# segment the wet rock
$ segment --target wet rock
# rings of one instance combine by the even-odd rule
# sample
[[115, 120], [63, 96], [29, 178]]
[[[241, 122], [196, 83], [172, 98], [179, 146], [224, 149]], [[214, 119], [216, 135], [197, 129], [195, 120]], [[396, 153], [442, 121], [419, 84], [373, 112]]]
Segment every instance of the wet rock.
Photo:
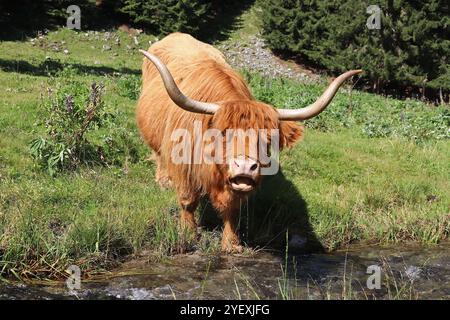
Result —
[[422, 269], [416, 266], [409, 266], [405, 271], [406, 276], [411, 280], [414, 280], [419, 279], [422, 272]]
[[111, 36], [111, 33], [109, 32], [105, 32], [104, 35], [104, 39], [102, 40], [106, 41], [110, 40]]

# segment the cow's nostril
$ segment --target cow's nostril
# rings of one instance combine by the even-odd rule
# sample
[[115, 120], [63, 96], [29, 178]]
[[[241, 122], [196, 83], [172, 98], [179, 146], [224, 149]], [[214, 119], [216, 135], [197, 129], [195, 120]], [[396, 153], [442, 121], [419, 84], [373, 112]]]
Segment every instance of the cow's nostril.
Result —
[[253, 164], [250, 168], [251, 171], [255, 171], [258, 167], [257, 163], [256, 162], [255, 164]]

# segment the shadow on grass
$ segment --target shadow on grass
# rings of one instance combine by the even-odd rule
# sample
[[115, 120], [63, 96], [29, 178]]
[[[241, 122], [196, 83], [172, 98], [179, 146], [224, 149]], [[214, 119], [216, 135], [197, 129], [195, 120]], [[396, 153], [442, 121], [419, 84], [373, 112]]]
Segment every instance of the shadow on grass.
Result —
[[221, 1], [212, 1], [213, 10], [218, 13], [209, 24], [209, 27], [201, 31], [199, 35], [196, 35], [199, 40], [211, 43], [227, 40], [232, 32], [242, 27], [243, 23], [240, 19], [241, 14], [252, 6], [255, 2], [255, 0], [233, 0], [227, 2], [225, 6]]
[[81, 74], [102, 75], [113, 75], [114, 73], [125, 74], [140, 75], [141, 71], [137, 69], [121, 68], [117, 68], [102, 66], [91, 66], [75, 63], [62, 63], [56, 60], [47, 60], [42, 62], [38, 65], [34, 65], [24, 60], [8, 60], [0, 59], [0, 70], [7, 72], [14, 72], [36, 76], [45, 76], [52, 75], [68, 67], [71, 67], [75, 69], [77, 73]]
[[[65, 11], [69, 5], [78, 5], [82, 13], [81, 30], [110, 30], [118, 28], [122, 23], [135, 27], [143, 28], [147, 32], [153, 33], [156, 31], [146, 28], [145, 24], [133, 23], [131, 18], [125, 14], [120, 12], [121, 5], [119, 1], [105, 0], [100, 1], [78, 0], [54, 2], [33, 1], [29, 0], [17, 0], [13, 2], [0, 4], [0, 10], [2, 14], [0, 18], [0, 40], [22, 41], [29, 37], [36, 37], [39, 31], [47, 30], [51, 31], [65, 26], [69, 14]], [[242, 23], [239, 19], [240, 15], [254, 4], [255, 0], [230, 0], [225, 3], [221, 1], [211, 1], [211, 12], [214, 12], [194, 36], [203, 41], [212, 42], [224, 40], [228, 38], [231, 32], [241, 27]], [[183, 31], [183, 27], [178, 31]]]
[[[286, 178], [281, 170], [275, 176], [265, 176], [258, 191], [250, 197], [247, 202], [241, 205], [240, 226], [239, 231], [242, 242], [253, 247], [266, 248], [284, 252], [286, 245], [286, 231], [289, 238], [289, 253], [296, 254], [314, 252], [325, 252], [324, 247], [318, 239], [310, 223], [307, 204], [294, 184]], [[210, 230], [222, 227], [222, 221], [208, 200], [203, 199], [200, 206], [200, 225]]]
[[81, 13], [81, 30], [105, 30], [114, 28], [125, 22], [124, 16], [117, 12], [116, 8], [120, 1], [105, 0], [101, 1], [81, 0], [38, 1], [36, 0], [16, 0], [3, 3], [0, 3], [0, 10], [2, 14], [0, 17], [0, 39], [14, 41], [18, 40], [22, 41], [29, 37], [36, 37], [37, 33], [46, 29], [50, 31], [66, 26], [69, 15], [65, 10], [71, 5], [76, 5], [80, 7]]

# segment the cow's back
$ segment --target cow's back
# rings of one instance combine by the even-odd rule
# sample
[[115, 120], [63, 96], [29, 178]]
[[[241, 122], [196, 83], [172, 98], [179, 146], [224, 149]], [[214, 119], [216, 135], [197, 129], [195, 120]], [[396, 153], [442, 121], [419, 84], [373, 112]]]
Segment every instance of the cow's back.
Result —
[[[148, 51], [158, 57], [169, 69], [181, 91], [191, 98], [206, 102], [213, 102], [251, 98], [251, 94], [242, 78], [227, 64], [221, 52], [210, 45], [201, 42], [189, 35], [180, 33], [174, 33], [151, 45]], [[190, 131], [195, 120], [203, 121], [211, 116], [184, 111], [173, 103], [169, 98], [158, 71], [148, 59], [144, 58], [142, 69], [142, 84], [141, 93], [137, 107], [137, 122], [142, 136], [153, 150], [160, 151], [163, 139], [170, 139], [171, 132], [177, 128], [184, 128]]]
[[[158, 57], [168, 66], [175, 63], [179, 65], [182, 64], [191, 64], [195, 62], [207, 60], [212, 60], [224, 65], [228, 66], [222, 53], [211, 45], [199, 41], [190, 35], [181, 33], [174, 33], [167, 36], [160, 41], [153, 44], [148, 51]], [[147, 71], [149, 76], [153, 76], [152, 70], [154, 70], [152, 63], [145, 59], [143, 67], [146, 67], [145, 74]], [[150, 71], [148, 68], [150, 66]]]

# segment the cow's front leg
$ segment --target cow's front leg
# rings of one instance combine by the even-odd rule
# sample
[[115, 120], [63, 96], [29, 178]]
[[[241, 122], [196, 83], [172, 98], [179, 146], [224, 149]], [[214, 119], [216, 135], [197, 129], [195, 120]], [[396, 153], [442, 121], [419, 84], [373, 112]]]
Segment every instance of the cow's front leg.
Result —
[[222, 189], [211, 191], [210, 198], [212, 203], [216, 210], [219, 212], [224, 224], [222, 239], [222, 250], [229, 253], [239, 253], [243, 251], [243, 247], [241, 246], [237, 231], [238, 226], [240, 209], [239, 202], [239, 198], [237, 198], [230, 192]]
[[236, 209], [231, 212], [226, 213], [222, 216], [223, 218], [224, 226], [222, 238], [222, 250], [228, 253], [240, 253], [243, 251], [243, 247], [241, 246], [237, 230], [238, 227], [239, 213]]

